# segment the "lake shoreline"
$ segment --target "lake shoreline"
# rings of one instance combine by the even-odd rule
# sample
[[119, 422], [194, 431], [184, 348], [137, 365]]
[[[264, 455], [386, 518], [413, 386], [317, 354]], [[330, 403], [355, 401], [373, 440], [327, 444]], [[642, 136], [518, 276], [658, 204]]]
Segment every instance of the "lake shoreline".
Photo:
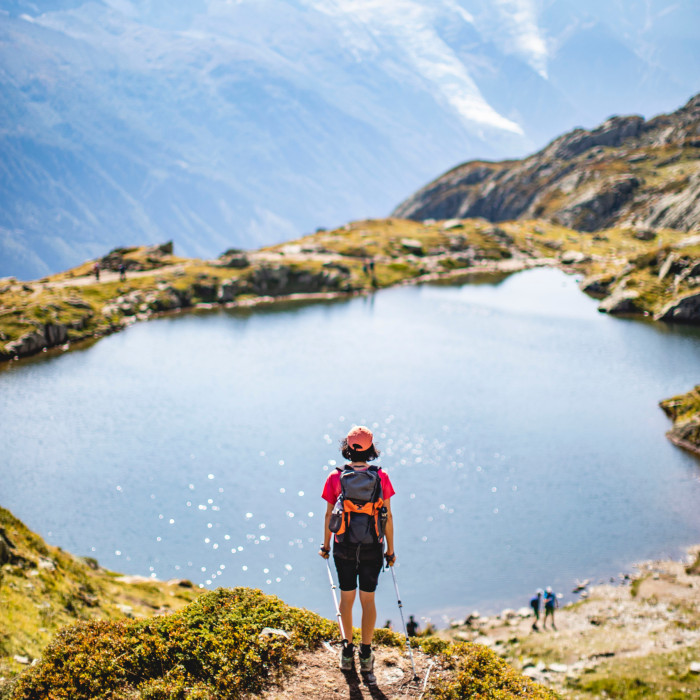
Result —
[[[237, 301], [201, 302], [186, 306], [159, 311], [150, 311], [123, 317], [119, 323], [84, 335], [79, 335], [64, 343], [51, 346], [38, 347], [28, 354], [11, 356], [0, 352], [0, 371], [15, 363], [37, 359], [43, 355], [58, 356], [70, 351], [84, 349], [87, 345], [124, 330], [138, 322], [187, 315], [200, 311], [233, 310], [254, 310], [259, 308], [282, 307], [287, 305], [308, 304], [348, 299], [377, 293], [384, 288], [364, 288], [350, 291], [327, 292], [307, 292], [277, 295], [262, 295]], [[507, 276], [538, 267], [552, 267], [573, 275], [576, 271], [558, 264], [555, 259], [539, 259], [533, 260], [524, 258], [476, 265], [470, 268], [465, 268], [437, 273], [433, 272], [415, 277], [404, 278], [385, 288], [437, 283], [459, 284], [475, 277]]]
[[522, 673], [571, 697], [587, 698], [618, 685], [664, 687], [665, 693], [675, 689], [681, 692], [700, 691], [700, 543], [686, 548], [686, 557], [681, 561], [669, 559], [639, 561], [617, 584], [605, 583], [584, 587], [581, 599], [567, 604], [555, 612], [557, 629], [534, 631], [532, 611], [527, 608], [502, 611], [499, 615], [470, 617], [464, 623], [439, 632], [440, 636], [456, 641], [471, 641], [487, 645]]

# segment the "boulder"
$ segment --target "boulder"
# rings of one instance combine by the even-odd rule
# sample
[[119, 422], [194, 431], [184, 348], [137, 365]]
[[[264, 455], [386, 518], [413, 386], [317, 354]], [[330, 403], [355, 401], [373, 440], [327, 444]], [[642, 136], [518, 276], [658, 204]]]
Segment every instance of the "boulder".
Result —
[[406, 238], [402, 238], [400, 242], [401, 246], [407, 253], [419, 256], [423, 256], [424, 252], [422, 243], [416, 239]]
[[51, 347], [65, 343], [68, 339], [67, 328], [64, 324], [46, 324], [44, 327], [44, 335], [46, 339], [47, 346]]
[[223, 282], [219, 288], [218, 297], [219, 302], [224, 303], [234, 301], [236, 296], [240, 293], [241, 289], [238, 280], [230, 279]]
[[6, 344], [5, 351], [11, 356], [19, 356], [21, 357], [31, 355], [41, 351], [43, 348], [47, 347], [44, 335], [40, 331], [35, 331], [23, 335], [15, 341]]
[[232, 250], [233, 251], [228, 251], [219, 257], [219, 263], [224, 267], [236, 269], [242, 269], [250, 266], [250, 262], [247, 256], [242, 251]]
[[45, 325], [39, 330], [28, 333], [22, 336], [17, 340], [6, 344], [5, 349], [6, 353], [11, 356], [28, 356], [39, 352], [45, 348], [52, 347], [65, 343], [68, 338], [66, 325], [60, 324], [50, 323]]
[[613, 281], [611, 277], [592, 276], [584, 279], [580, 284], [580, 287], [583, 292], [595, 298], [603, 299], [609, 294], [610, 286]]
[[636, 290], [627, 290], [623, 288], [619, 288], [608, 297], [602, 301], [598, 308], [599, 311], [612, 314], [638, 314], [644, 312], [637, 302], [639, 294]]
[[588, 261], [590, 259], [583, 252], [579, 251], [572, 250], [564, 252], [560, 256], [560, 260], [562, 263], [567, 265], [580, 264]]
[[217, 282], [213, 280], [206, 279], [195, 282], [192, 286], [192, 292], [194, 297], [200, 301], [209, 302], [217, 301], [219, 289]]
[[666, 322], [689, 323], [700, 323], [700, 293], [694, 292], [668, 303], [655, 317], [655, 320], [661, 320]]
[[657, 234], [654, 230], [648, 229], [638, 229], [634, 231], [633, 236], [636, 239], [643, 241], [650, 241], [656, 238]]
[[66, 304], [74, 308], [88, 310], [92, 310], [92, 306], [87, 302], [79, 298], [70, 298], [66, 300]]
[[259, 295], [269, 295], [273, 296], [304, 293], [315, 293], [328, 290], [346, 290], [350, 288], [349, 281], [349, 270], [346, 274], [339, 269], [332, 270], [324, 269], [317, 272], [284, 265], [263, 265], [255, 270], [251, 282], [253, 292]]

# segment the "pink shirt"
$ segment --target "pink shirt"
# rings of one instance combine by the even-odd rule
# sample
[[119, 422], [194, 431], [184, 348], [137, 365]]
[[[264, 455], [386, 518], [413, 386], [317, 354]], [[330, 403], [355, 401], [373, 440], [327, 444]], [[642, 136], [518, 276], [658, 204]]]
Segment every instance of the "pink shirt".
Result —
[[[322, 495], [322, 498], [333, 506], [341, 493], [340, 476], [341, 472], [336, 468], [328, 477], [325, 483]], [[394, 489], [388, 475], [379, 467], [378, 474], [380, 477], [384, 501], [390, 499], [395, 493]]]

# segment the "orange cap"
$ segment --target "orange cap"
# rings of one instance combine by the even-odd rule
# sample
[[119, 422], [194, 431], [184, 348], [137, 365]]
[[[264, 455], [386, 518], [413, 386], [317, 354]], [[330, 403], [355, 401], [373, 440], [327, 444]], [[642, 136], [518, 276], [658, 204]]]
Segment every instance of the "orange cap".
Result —
[[349, 432], [346, 439], [349, 447], [359, 451], [366, 451], [373, 445], [373, 434], [366, 426], [354, 426]]

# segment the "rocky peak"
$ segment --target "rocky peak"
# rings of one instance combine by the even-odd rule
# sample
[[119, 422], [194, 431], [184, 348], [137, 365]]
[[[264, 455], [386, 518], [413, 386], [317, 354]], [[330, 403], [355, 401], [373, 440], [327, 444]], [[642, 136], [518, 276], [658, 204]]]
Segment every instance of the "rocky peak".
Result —
[[591, 132], [583, 129], [577, 129], [555, 140], [541, 155], [546, 158], [569, 160], [596, 146], [611, 147], [618, 147], [626, 142], [637, 138], [642, 132], [645, 121], [641, 116], [613, 116]]
[[675, 112], [646, 121], [642, 116], [613, 116], [593, 130], [576, 129], [556, 139], [542, 150], [525, 159], [497, 163], [469, 162], [456, 167], [422, 188], [395, 209], [394, 216], [417, 220], [482, 217], [494, 222], [527, 218], [539, 218], [590, 232], [617, 225], [642, 225], [653, 228], [670, 227], [685, 231], [700, 227], [700, 94]]

